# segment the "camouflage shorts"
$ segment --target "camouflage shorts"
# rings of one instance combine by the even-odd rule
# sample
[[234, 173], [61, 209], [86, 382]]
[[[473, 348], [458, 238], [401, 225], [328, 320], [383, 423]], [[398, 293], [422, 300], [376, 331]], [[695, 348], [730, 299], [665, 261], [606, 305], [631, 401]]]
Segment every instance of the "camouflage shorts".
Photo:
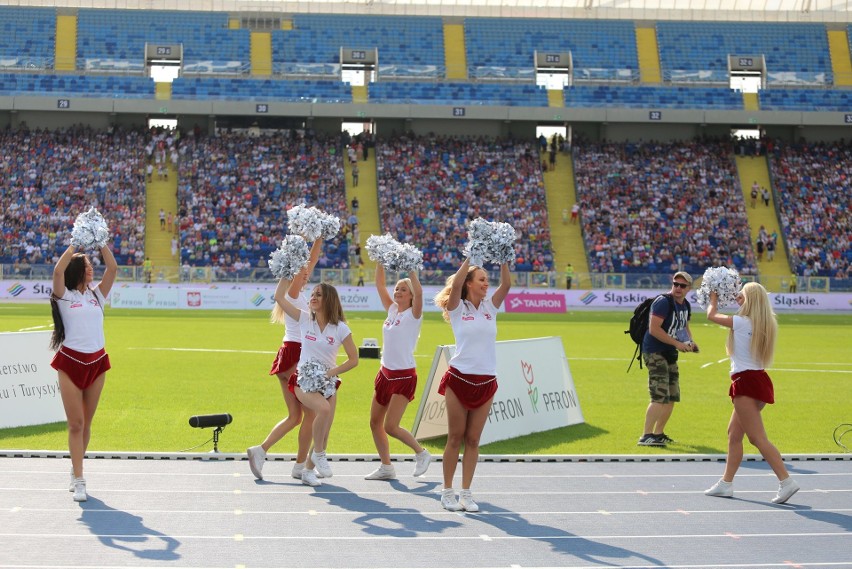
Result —
[[656, 403], [671, 403], [680, 401], [679, 378], [679, 370], [677, 362], [669, 363], [666, 358], [662, 353], [654, 353], [650, 354], [643, 354], [645, 365], [648, 371], [650, 400]]

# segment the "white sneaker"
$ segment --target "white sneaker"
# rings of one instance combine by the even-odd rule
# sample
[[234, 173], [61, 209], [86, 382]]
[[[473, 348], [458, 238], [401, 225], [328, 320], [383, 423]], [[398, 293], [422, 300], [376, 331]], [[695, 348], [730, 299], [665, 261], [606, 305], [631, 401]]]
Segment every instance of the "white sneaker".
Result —
[[705, 490], [704, 494], [708, 496], [721, 497], [733, 497], [733, 483], [724, 481], [723, 479], [719, 479], [711, 488]]
[[420, 453], [415, 454], [415, 468], [412, 476], [418, 477], [423, 475], [428, 470], [432, 457], [428, 450], [424, 450]]
[[463, 507], [456, 498], [454, 490], [451, 488], [446, 488], [442, 490], [441, 500], [441, 504], [443, 508], [449, 511], [461, 511]]
[[295, 463], [292, 469], [291, 474], [292, 478], [297, 479], [301, 479], [301, 476], [305, 469], [305, 463]]
[[375, 470], [371, 473], [365, 476], [365, 480], [391, 480], [396, 478], [395, 470], [393, 465], [386, 465], [382, 464]]
[[320, 454], [316, 452], [312, 452], [311, 459], [314, 463], [316, 467], [317, 472], [322, 475], [323, 478], [331, 478], [333, 475], [333, 473], [328, 462], [325, 451]]
[[87, 501], [86, 483], [84, 478], [75, 478], [73, 500], [77, 502], [83, 502]]
[[266, 457], [266, 451], [260, 445], [247, 448], [247, 453], [250, 469], [253, 475], [259, 480], [263, 480], [263, 476], [262, 471]]
[[312, 470], [305, 468], [301, 474], [301, 480], [303, 484], [314, 487], [320, 486], [322, 483], [317, 477], [316, 473]]
[[784, 504], [800, 489], [799, 485], [791, 478], [787, 478], [786, 480], [780, 483], [776, 496], [771, 501], [772, 503], [779, 504]]
[[459, 496], [459, 503], [463, 509], [467, 512], [479, 512], [479, 507], [473, 499], [472, 496], [472, 492], [468, 489], [461, 489]]

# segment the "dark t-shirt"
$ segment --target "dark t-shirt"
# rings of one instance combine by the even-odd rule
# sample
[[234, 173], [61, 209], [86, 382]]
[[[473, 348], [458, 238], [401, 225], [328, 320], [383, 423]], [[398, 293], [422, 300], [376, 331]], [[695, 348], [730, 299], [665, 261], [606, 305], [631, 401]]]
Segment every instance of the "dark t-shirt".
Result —
[[[690, 315], [690, 308], [687, 300], [680, 304], [660, 294], [652, 304], [649, 317], [655, 315], [663, 318], [662, 328], [665, 332], [681, 341], [687, 341], [691, 340], [686, 336], [686, 328]], [[647, 354], [664, 352], [677, 353], [676, 348], [660, 341], [651, 335], [650, 328], [645, 334], [642, 351]], [[673, 304], [674, 311], [670, 310]]]

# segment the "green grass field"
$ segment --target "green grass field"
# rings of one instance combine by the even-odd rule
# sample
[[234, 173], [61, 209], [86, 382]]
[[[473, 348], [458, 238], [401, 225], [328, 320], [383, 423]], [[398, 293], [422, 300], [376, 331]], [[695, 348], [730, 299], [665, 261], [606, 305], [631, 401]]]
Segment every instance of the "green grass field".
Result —
[[[90, 450], [177, 452], [206, 442], [212, 431], [189, 428], [187, 421], [191, 415], [228, 412], [235, 418], [222, 434], [219, 447], [221, 452], [243, 452], [247, 446], [258, 444], [286, 411], [277, 379], [266, 374], [283, 335], [283, 326], [270, 324], [265, 312], [106, 310], [107, 347], [113, 366], [96, 416]], [[586, 423], [483, 446], [483, 454], [610, 454], [723, 453], [731, 404], [727, 396], [729, 362], [723, 361], [726, 330], [707, 323], [701, 311], [696, 311], [691, 325], [701, 353], [680, 355], [682, 402], [677, 405], [666, 431], [680, 442], [662, 450], [637, 447], [648, 399], [645, 369], [625, 372], [634, 347], [624, 334], [629, 316], [626, 312], [572, 312], [562, 315], [500, 315], [499, 340], [553, 336], [561, 336]], [[849, 349], [852, 321], [847, 315], [780, 315], [780, 337], [772, 373], [777, 403], [763, 412], [769, 435], [783, 453], [842, 453], [831, 437], [838, 424], [851, 422], [852, 354]], [[362, 359], [358, 367], [345, 375], [329, 447], [329, 453], [374, 453], [368, 418], [378, 360]], [[0, 430], [0, 449], [66, 450], [65, 423]], [[450, 327], [436, 314], [426, 314], [417, 352], [418, 371], [423, 388], [437, 344], [453, 343]], [[48, 305], [0, 304], [0, 332], [51, 327]], [[353, 312], [349, 321], [357, 345], [365, 337], [380, 337], [382, 314]], [[295, 453], [295, 437], [291, 434], [271, 450], [275, 453]], [[402, 426], [412, 427], [419, 396], [407, 411]], [[432, 451], [442, 451], [443, 439], [425, 442]], [[392, 440], [393, 453], [407, 453], [408, 448]], [[197, 450], [210, 451], [212, 443]]]

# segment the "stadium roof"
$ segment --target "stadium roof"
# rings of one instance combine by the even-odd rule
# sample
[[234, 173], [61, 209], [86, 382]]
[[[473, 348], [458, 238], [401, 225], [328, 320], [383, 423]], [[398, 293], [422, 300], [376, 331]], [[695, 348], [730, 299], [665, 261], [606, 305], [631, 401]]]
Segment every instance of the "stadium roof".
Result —
[[740, 21], [805, 22], [852, 22], [852, 0], [301, 0], [4, 0], [0, 0], [1, 4], [69, 8], [91, 8], [162, 10], [186, 10], [242, 12], [382, 14], [452, 16], [593, 18], [598, 19]]

